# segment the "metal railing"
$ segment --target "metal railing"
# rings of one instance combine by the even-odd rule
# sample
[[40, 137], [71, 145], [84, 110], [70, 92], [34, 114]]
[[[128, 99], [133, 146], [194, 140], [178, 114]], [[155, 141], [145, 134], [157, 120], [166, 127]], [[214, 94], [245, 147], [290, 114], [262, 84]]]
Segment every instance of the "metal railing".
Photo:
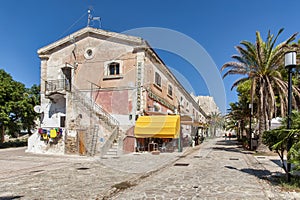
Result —
[[106, 111], [99, 105], [95, 103], [92, 99], [85, 95], [80, 92], [74, 85], [72, 88], [72, 92], [73, 100], [78, 100], [84, 106], [88, 108], [96, 114], [101, 119], [111, 127], [111, 129], [114, 129], [115, 126], [119, 126], [119, 123], [117, 119], [116, 119], [110, 114]]
[[45, 93], [52, 93], [62, 91], [70, 91], [70, 84], [68, 80], [69, 79], [59, 79], [55, 80], [49, 80], [45, 81]]
[[[80, 91], [73, 85], [72, 88], [72, 95], [73, 101], [77, 101], [78, 102], [84, 107], [88, 109], [95, 114], [108, 129], [111, 133], [104, 143], [101, 147], [100, 153], [102, 157], [108, 150], [111, 146], [115, 138], [118, 136], [119, 132], [119, 121], [116, 119], [106, 111], [99, 105], [94, 102], [94, 100], [85, 93]], [[89, 153], [92, 157], [95, 153], [97, 140], [98, 130], [100, 129], [95, 129], [90, 133], [92, 134], [91, 143], [92, 143], [90, 147], [91, 151]]]

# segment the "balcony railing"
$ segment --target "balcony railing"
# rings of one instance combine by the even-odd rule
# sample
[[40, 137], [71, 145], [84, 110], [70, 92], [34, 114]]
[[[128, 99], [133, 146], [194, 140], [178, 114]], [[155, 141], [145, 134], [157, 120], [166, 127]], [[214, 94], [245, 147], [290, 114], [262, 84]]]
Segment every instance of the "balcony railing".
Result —
[[71, 86], [68, 80], [69, 79], [58, 79], [56, 80], [49, 80], [45, 82], [45, 94], [48, 95], [59, 93], [61, 94], [65, 94], [66, 91], [70, 91]]

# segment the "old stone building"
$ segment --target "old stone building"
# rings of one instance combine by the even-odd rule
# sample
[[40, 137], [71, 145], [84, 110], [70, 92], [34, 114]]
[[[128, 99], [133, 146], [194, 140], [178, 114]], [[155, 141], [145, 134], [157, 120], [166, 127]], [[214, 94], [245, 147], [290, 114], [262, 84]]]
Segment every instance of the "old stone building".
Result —
[[213, 113], [221, 113], [219, 108], [215, 102], [213, 97], [211, 96], [196, 96], [192, 94], [191, 95], [194, 99], [199, 105], [206, 114], [209, 115]]
[[[72, 153], [84, 155], [104, 155], [114, 147], [115, 153], [133, 152], [137, 150], [138, 143], [135, 131], [136, 121], [140, 116], [169, 116], [176, 115], [180, 116], [180, 136], [176, 136], [179, 142], [182, 137], [190, 140], [192, 136], [197, 135], [199, 127], [204, 127], [207, 116], [197, 103], [183, 87], [147, 42], [141, 38], [89, 27], [87, 27], [38, 50], [38, 54], [41, 61], [41, 128], [29, 140], [28, 151], [50, 153]], [[156, 138], [161, 137], [157, 134]]]

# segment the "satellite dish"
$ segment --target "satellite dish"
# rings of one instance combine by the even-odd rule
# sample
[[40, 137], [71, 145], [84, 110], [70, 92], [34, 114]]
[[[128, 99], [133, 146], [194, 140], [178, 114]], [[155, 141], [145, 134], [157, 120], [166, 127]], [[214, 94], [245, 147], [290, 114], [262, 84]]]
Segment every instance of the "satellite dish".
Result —
[[36, 105], [35, 107], [34, 105], [34, 111], [37, 113], [42, 113], [42, 107], [40, 105]]

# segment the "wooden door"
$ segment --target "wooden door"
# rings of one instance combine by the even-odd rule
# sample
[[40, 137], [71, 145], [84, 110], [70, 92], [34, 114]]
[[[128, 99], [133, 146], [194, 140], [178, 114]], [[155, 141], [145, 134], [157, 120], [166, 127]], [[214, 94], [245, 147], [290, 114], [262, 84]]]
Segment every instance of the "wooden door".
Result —
[[78, 136], [78, 147], [79, 155], [86, 155], [86, 150], [85, 135], [85, 131], [79, 131]]

